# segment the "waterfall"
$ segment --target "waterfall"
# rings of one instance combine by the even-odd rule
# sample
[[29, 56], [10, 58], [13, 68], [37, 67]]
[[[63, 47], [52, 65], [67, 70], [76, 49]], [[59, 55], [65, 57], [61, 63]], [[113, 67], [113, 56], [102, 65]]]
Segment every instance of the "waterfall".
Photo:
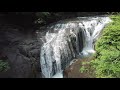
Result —
[[40, 61], [42, 73], [44, 78], [63, 78], [63, 70], [67, 67], [69, 66], [73, 59], [78, 58], [87, 57], [95, 53], [94, 46], [95, 41], [97, 40], [102, 30], [105, 26], [105, 25], [111, 21], [109, 17], [105, 17], [101, 16], [102, 17], [77, 17], [76, 19], [70, 20], [61, 21], [53, 25], [47, 27], [47, 31], [44, 37], [43, 46], [42, 44], [40, 56]]

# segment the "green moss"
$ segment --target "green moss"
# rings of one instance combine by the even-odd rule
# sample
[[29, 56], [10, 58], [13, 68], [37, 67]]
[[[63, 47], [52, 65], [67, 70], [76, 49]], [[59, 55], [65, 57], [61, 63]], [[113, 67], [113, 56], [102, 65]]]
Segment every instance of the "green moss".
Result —
[[0, 72], [5, 72], [10, 68], [8, 62], [6, 62], [2, 60], [0, 60]]

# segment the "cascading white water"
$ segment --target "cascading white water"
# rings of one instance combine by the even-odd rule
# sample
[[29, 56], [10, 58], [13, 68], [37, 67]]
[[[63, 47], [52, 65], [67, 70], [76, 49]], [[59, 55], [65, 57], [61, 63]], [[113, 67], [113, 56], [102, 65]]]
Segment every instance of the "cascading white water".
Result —
[[62, 73], [65, 68], [69, 66], [70, 63], [73, 59], [83, 57], [87, 57], [94, 53], [95, 53], [94, 46], [94, 44], [93, 44], [97, 39], [99, 36], [101, 31], [104, 27], [105, 25], [111, 21], [109, 17], [79, 17], [76, 19], [67, 21], [59, 22], [54, 25], [47, 27], [48, 31], [45, 36], [45, 40], [42, 42], [44, 42], [42, 48], [41, 46], [41, 51], [40, 60], [41, 68], [43, 76], [43, 77], [48, 78], [63, 78], [63, 74]]
[[110, 22], [111, 21], [109, 17], [98, 17], [94, 18], [90, 21], [85, 22], [87, 21], [83, 21], [82, 25], [83, 24], [84, 31], [83, 29], [85, 37], [85, 47], [84, 47], [82, 52], [81, 53], [84, 57], [87, 56], [91, 55], [91, 54], [95, 53], [94, 47], [94, 43], [98, 38], [100, 34], [100, 33], [106, 24]]

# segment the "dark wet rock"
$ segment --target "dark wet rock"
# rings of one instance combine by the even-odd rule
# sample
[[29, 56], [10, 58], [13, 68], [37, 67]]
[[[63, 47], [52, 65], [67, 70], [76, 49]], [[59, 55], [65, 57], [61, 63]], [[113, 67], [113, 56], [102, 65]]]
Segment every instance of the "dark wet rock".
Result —
[[26, 34], [20, 32], [19, 29], [20, 28], [16, 29], [15, 29], [11, 27], [10, 29], [10, 27], [5, 29], [2, 28], [0, 31], [0, 49], [1, 47], [0, 53], [4, 54], [8, 59], [6, 60], [9, 62], [10, 68], [7, 72], [0, 72], [0, 77], [3, 78], [28, 78], [39, 77], [37, 78], [41, 77], [40, 68], [40, 61], [39, 63], [40, 55], [40, 51], [41, 43], [39, 42], [38, 41], [36, 37], [31, 34], [26, 35]]

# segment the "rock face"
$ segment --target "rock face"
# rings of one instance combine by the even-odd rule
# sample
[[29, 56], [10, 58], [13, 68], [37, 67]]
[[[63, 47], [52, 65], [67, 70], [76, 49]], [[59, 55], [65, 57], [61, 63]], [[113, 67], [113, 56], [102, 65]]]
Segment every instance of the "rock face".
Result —
[[19, 31], [20, 28], [19, 27], [9, 26], [2, 26], [1, 24], [0, 29], [0, 46], [1, 50], [0, 51], [1, 55], [4, 55], [5, 56], [7, 61], [9, 62], [10, 68], [7, 72], [1, 72], [0, 74], [0, 78], [28, 78], [37, 77], [41, 77], [40, 70], [41, 72], [40, 67], [39, 59], [40, 57], [40, 49], [41, 45], [40, 40], [38, 43], [38, 41], [35, 34], [34, 35], [30, 33], [31, 34], [25, 34]]

